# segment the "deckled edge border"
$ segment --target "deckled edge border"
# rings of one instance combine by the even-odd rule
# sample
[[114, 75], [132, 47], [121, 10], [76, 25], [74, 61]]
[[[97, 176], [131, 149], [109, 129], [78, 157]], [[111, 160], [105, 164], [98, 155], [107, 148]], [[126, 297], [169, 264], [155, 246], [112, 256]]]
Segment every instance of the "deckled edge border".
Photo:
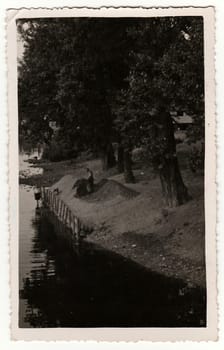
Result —
[[[70, 336], [70, 332], [74, 334], [74, 328], [70, 329], [60, 329], [61, 333], [61, 337], [55, 336], [52, 337], [53, 333], [59, 332], [59, 328], [47, 329], [39, 329], [37, 330], [45, 333], [49, 331], [52, 335], [42, 337], [38, 331], [37, 333], [33, 328], [31, 332], [31, 337], [21, 336], [21, 329], [15, 327], [13, 317], [14, 319], [13, 294], [12, 286], [13, 282], [12, 273], [12, 255], [16, 253], [12, 253], [12, 228], [11, 219], [13, 218], [11, 205], [12, 195], [11, 187], [12, 177], [12, 171], [9, 166], [8, 174], [9, 184], [9, 195], [8, 199], [9, 205], [9, 223], [10, 239], [9, 237], [10, 254], [9, 258], [10, 262], [10, 279], [11, 331], [11, 336], [13, 340], [31, 340], [29, 341], [40, 340], [54, 341], [61, 340], [95, 341], [136, 342], [144, 341], [146, 340], [152, 342], [167, 342], [200, 341], [200, 342], [212, 340], [213, 341], [217, 340], [217, 332], [218, 328], [217, 321], [218, 314], [217, 299], [217, 280], [216, 283], [216, 329], [213, 329], [213, 333], [211, 338], [201, 338], [192, 340], [188, 335], [177, 339], [166, 337], [168, 338], [162, 339], [160, 333], [164, 331], [164, 328], [147, 328], [147, 332], [153, 331], [159, 334], [156, 339], [148, 337], [144, 338], [143, 336], [128, 339], [112, 337], [106, 337], [102, 336], [102, 329], [90, 329], [90, 337], [78, 337]], [[93, 7], [84, 6], [76, 7], [69, 7], [64, 7], [43, 8], [39, 7], [37, 8], [33, 7], [29, 8], [24, 7], [19, 9], [7, 9], [6, 16], [7, 38], [6, 48], [7, 53], [6, 57], [7, 61], [7, 76], [8, 98], [7, 102], [8, 118], [8, 133], [9, 137], [8, 144], [8, 165], [10, 165], [11, 157], [11, 144], [10, 139], [11, 133], [12, 119], [16, 117], [10, 114], [10, 105], [11, 101], [9, 96], [11, 91], [10, 86], [9, 77], [11, 78], [9, 63], [9, 58], [10, 57], [8, 41], [8, 20], [7, 13], [12, 12], [16, 12], [15, 17], [22, 12], [33, 11], [42, 11], [50, 13], [57, 12], [87, 10], [98, 13], [104, 11], [125, 10], [138, 11], [142, 10], [151, 11], [157, 11], [167, 12], [172, 10], [176, 11], [189, 10], [209, 10], [214, 12], [211, 15], [213, 22], [213, 28], [214, 32], [213, 37], [213, 61], [208, 63], [211, 64], [214, 71], [213, 78], [213, 87], [215, 91], [215, 23], [216, 23], [215, 12], [215, 6], [208, 6], [204, 7], [198, 6], [175, 6], [167, 7], [121, 6], [113, 7], [109, 6]], [[121, 333], [128, 332], [131, 336], [135, 330], [137, 334], [141, 328], [121, 328], [119, 330], [123, 332]], [[216, 96], [214, 90], [213, 103], [214, 112], [213, 117], [216, 117], [216, 108], [215, 100]], [[217, 140], [212, 139], [215, 147], [215, 159], [217, 159]], [[115, 334], [118, 329], [109, 328], [108, 331]], [[172, 329], [176, 335], [178, 330], [183, 331], [182, 327], [177, 329]], [[217, 273], [217, 254], [215, 254], [216, 266], [216, 275]], [[217, 186], [216, 188], [216, 208], [217, 206]], [[214, 121], [215, 131], [217, 125], [217, 121]], [[217, 237], [215, 234], [216, 247], [217, 249]], [[200, 328], [196, 328], [197, 333], [200, 333]], [[95, 333], [98, 333], [99, 337], [95, 338]], [[217, 171], [215, 174], [215, 180], [217, 176]], [[30, 331], [30, 329], [26, 329], [25, 332]], [[22, 15], [17, 18], [24, 18]], [[216, 211], [216, 221], [217, 219], [217, 209]], [[201, 14], [204, 18], [205, 14]], [[80, 333], [83, 329], [79, 329]], [[94, 14], [89, 15], [94, 17]], [[9, 20], [14, 20], [14, 17]], [[207, 251], [207, 244], [206, 246], [206, 253]], [[18, 314], [16, 318], [18, 321]], [[94, 332], [93, 337], [91, 334]], [[75, 16], [73, 13], [71, 16]]]

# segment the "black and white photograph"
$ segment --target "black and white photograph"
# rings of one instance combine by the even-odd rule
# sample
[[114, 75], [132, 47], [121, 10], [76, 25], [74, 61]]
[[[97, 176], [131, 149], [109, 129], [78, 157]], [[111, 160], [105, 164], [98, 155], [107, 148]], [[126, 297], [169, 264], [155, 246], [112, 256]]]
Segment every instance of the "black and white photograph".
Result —
[[194, 15], [112, 16], [42, 16], [16, 17], [17, 68], [18, 150], [19, 167], [17, 176], [18, 190], [18, 270], [18, 288], [13, 292], [18, 294], [18, 328], [22, 329], [77, 328], [187, 328], [206, 329], [208, 321], [207, 238], [205, 204], [207, 184], [205, 175], [206, 139], [205, 28], [204, 16], [198, 14]]

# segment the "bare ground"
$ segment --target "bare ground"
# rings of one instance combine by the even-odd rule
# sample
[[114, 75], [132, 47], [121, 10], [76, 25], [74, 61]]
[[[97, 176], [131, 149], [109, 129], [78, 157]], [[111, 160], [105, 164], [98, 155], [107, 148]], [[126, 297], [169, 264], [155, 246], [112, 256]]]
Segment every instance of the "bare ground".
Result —
[[151, 169], [135, 170], [135, 175], [138, 183], [130, 185], [123, 185], [123, 175], [111, 175], [107, 180], [103, 180], [96, 161], [88, 162], [89, 167], [94, 170], [99, 185], [94, 193], [81, 199], [74, 197], [72, 187], [77, 178], [85, 176], [85, 168], [80, 168], [65, 176], [52, 186], [60, 191], [59, 196], [66, 202], [76, 215], [88, 225], [95, 229], [86, 239], [127, 257], [159, 273], [183, 279], [191, 285], [205, 286], [205, 261], [204, 250], [205, 242], [203, 198], [203, 180], [201, 176], [194, 176], [187, 170], [183, 171], [185, 182], [193, 199], [180, 207], [171, 209], [164, 207], [161, 195], [160, 181], [153, 177]]
[[[155, 271], [165, 275], [183, 279], [191, 287], [197, 285], [205, 288], [205, 238], [204, 215], [204, 196], [203, 175], [194, 175], [187, 169], [182, 156], [181, 162], [182, 174], [185, 182], [193, 199], [181, 206], [171, 209], [165, 207], [162, 199], [160, 183], [149, 167], [136, 167], [135, 173], [136, 183], [131, 185], [124, 184], [123, 175], [117, 173], [115, 168], [105, 173], [101, 171], [101, 164], [99, 160], [79, 161], [67, 161], [55, 163], [43, 163], [39, 162], [34, 166], [40, 166], [44, 168], [44, 172], [42, 176], [37, 175], [20, 181], [26, 184], [48, 186], [59, 189], [59, 196], [66, 202], [76, 215], [88, 225], [94, 228], [94, 232], [85, 239], [98, 244], [137, 262]], [[94, 174], [96, 185], [94, 193], [81, 199], [74, 197], [73, 185], [78, 178], [86, 176], [86, 167], [90, 167]]]

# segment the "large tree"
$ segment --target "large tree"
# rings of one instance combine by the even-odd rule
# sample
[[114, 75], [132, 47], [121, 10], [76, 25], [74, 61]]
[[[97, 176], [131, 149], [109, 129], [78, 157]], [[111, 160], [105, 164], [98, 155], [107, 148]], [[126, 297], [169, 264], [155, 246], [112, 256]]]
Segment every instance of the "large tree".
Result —
[[129, 34], [135, 42], [130, 57], [130, 71], [128, 80], [129, 84], [128, 88], [122, 90], [118, 97], [118, 103], [116, 107], [117, 125], [121, 133], [125, 136], [129, 147], [141, 144], [146, 146], [154, 167], [158, 171], [161, 181], [163, 194], [167, 205], [174, 206], [186, 202], [189, 198], [188, 192], [181, 175], [177, 157], [173, 126], [170, 111], [175, 110], [180, 110], [188, 112], [197, 116], [199, 123], [203, 120], [204, 110], [204, 79], [203, 44], [203, 21], [201, 17], [157, 18], [148, 19], [131, 28]]
[[26, 118], [31, 126], [40, 136], [45, 135], [49, 120], [56, 120], [61, 128], [61, 135], [66, 136], [70, 143], [78, 143], [99, 153], [103, 161], [104, 168], [114, 165], [112, 141], [118, 141], [119, 169], [125, 172], [126, 182], [134, 182], [134, 177], [131, 168], [131, 151], [133, 147], [144, 144], [148, 149], [148, 155], [159, 174], [165, 199], [168, 205], [172, 206], [184, 203], [189, 197], [180, 173], [176, 151], [172, 121], [169, 112], [173, 110], [183, 110], [197, 116], [198, 130], [204, 130], [202, 126], [204, 110], [204, 75], [203, 52], [203, 21], [201, 17], [158, 17], [141, 19], [83, 18], [26, 20], [18, 22], [18, 28], [25, 44], [24, 57], [20, 66], [19, 83], [19, 115]]
[[104, 168], [115, 165], [112, 146], [113, 130], [113, 117], [111, 111], [111, 106], [116, 91], [126, 84], [124, 79], [129, 73], [126, 58], [129, 52], [128, 48], [129, 42], [125, 31], [130, 20], [110, 19], [78, 18], [69, 19], [40, 19], [19, 22], [18, 26], [25, 45], [24, 57], [20, 67], [19, 91], [20, 115], [26, 115], [33, 126], [37, 122], [43, 126], [42, 120], [56, 120], [65, 134], [72, 132], [74, 143], [78, 140], [88, 147], [97, 151], [101, 156]]
[[19, 34], [24, 46], [23, 56], [19, 63], [18, 97], [19, 107], [19, 118], [22, 123], [26, 121], [25, 125], [29, 128], [30, 135], [35, 139], [42, 141], [49, 141], [49, 121], [54, 120], [59, 112], [60, 105], [55, 101], [56, 89], [56, 76], [59, 71], [58, 62], [60, 50], [59, 41], [56, 34], [56, 24], [53, 20], [49, 29], [42, 19], [37, 20], [19, 20], [17, 23]]

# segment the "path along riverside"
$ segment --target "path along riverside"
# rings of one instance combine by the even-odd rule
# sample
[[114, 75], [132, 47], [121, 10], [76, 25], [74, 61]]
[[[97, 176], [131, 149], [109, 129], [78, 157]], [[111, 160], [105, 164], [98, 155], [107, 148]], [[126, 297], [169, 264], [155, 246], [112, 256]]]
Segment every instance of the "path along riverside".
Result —
[[48, 188], [42, 187], [41, 190], [41, 195], [43, 206], [43, 207], [47, 207], [57, 218], [61, 223], [65, 225], [65, 227], [69, 229], [72, 235], [72, 237], [78, 244], [80, 241], [81, 237], [85, 236], [91, 229], [85, 225], [81, 221], [80, 219], [73, 214], [71, 210], [65, 203], [62, 199], [58, 197], [58, 194], [52, 191]]

